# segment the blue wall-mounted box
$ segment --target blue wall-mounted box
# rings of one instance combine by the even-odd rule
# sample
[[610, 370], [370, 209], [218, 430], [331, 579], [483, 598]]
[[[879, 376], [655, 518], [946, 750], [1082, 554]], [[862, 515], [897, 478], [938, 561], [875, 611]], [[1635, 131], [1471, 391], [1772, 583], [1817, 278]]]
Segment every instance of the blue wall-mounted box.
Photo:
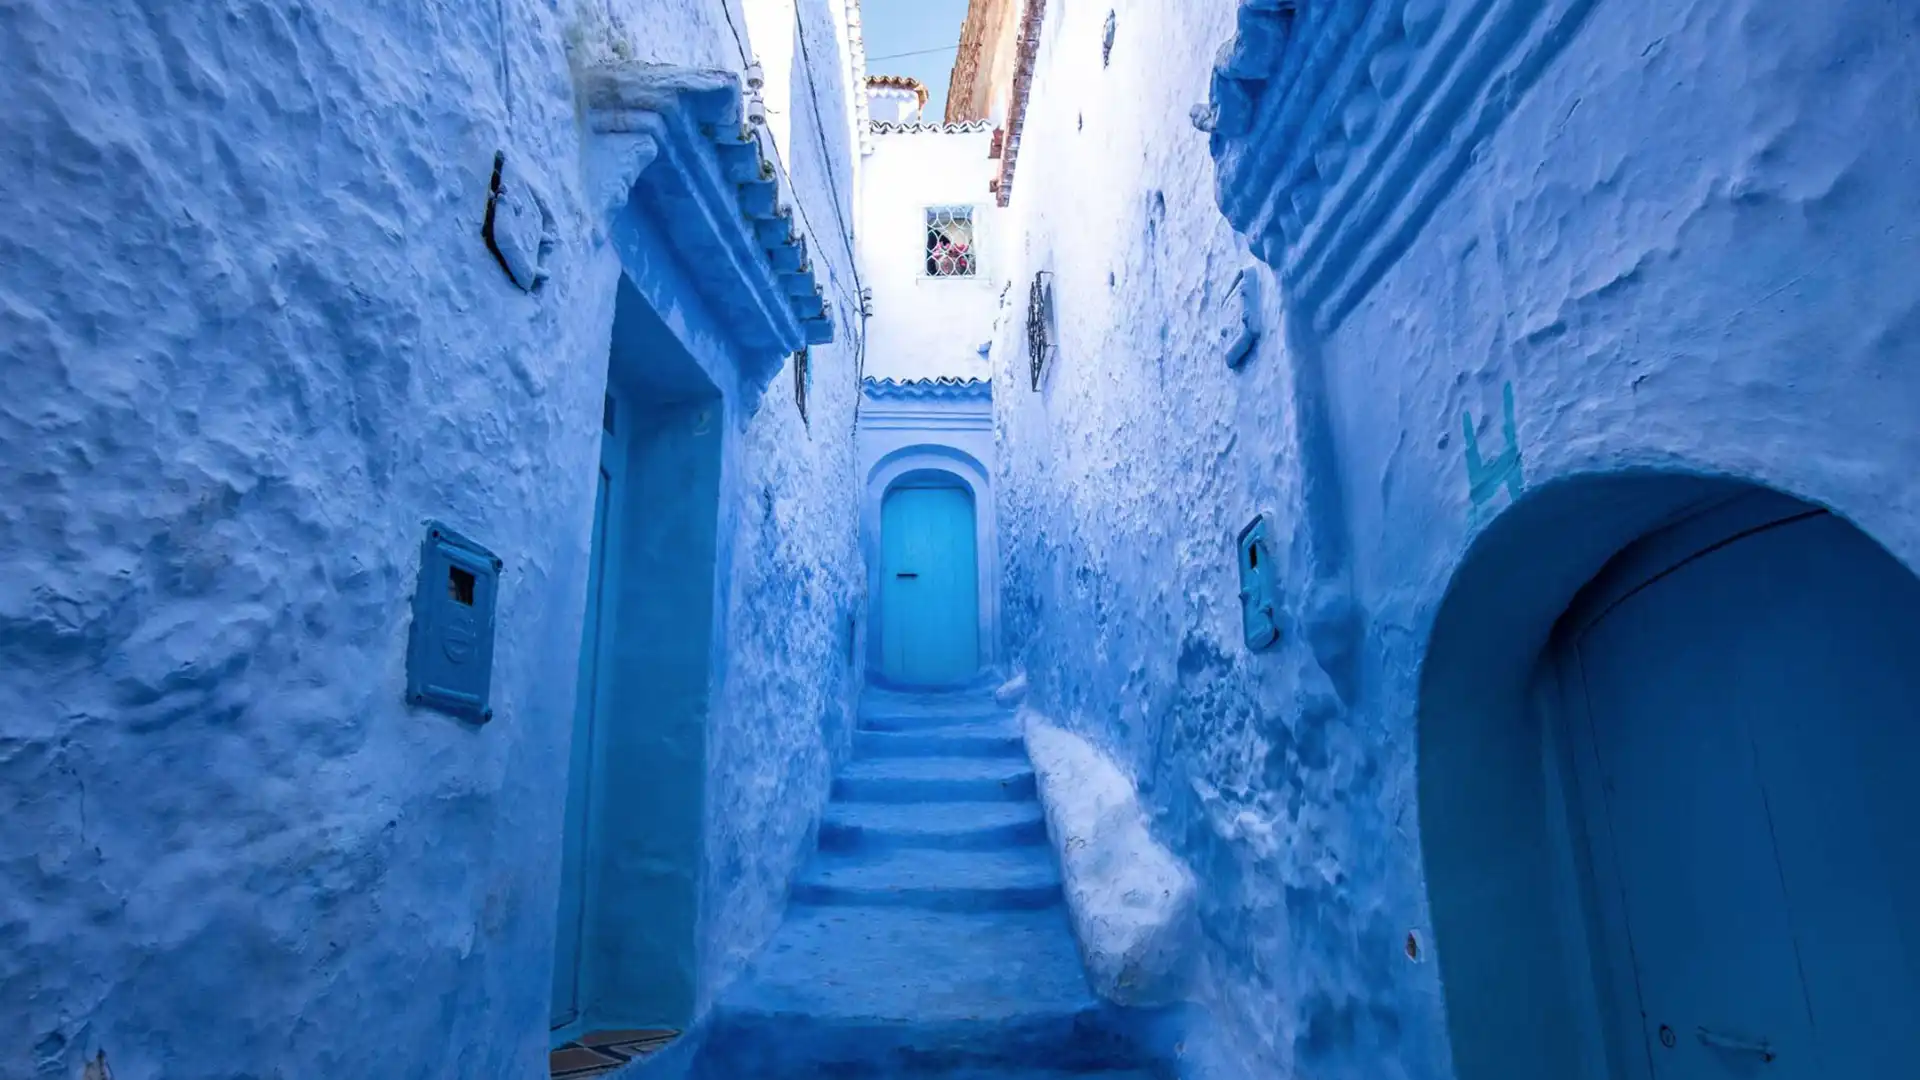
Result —
[[1234, 370], [1240, 368], [1252, 354], [1264, 331], [1264, 314], [1260, 271], [1250, 265], [1237, 273], [1220, 308], [1218, 331], [1226, 365]]
[[1262, 512], [1240, 531], [1236, 543], [1236, 557], [1240, 586], [1239, 597], [1242, 607], [1244, 640], [1250, 651], [1264, 651], [1278, 644], [1280, 636], [1277, 571], [1271, 555], [1270, 528], [1271, 515]]
[[422, 546], [420, 577], [413, 599], [413, 618], [408, 657], [407, 701], [481, 724], [493, 718], [489, 700], [499, 575], [504, 563], [488, 550], [444, 525], [431, 522]]

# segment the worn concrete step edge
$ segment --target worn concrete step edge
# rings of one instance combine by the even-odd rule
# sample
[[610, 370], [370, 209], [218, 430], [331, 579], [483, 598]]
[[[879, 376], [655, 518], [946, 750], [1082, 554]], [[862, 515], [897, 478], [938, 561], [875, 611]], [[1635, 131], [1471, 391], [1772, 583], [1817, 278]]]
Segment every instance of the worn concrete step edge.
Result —
[[942, 801], [1019, 801], [1036, 797], [1032, 770], [1022, 767], [1002, 774], [876, 774], [847, 772], [833, 778], [833, 798], [843, 801], [865, 801], [869, 803], [938, 803]]
[[966, 757], [1020, 757], [1025, 755], [1024, 738], [1018, 729], [1006, 724], [966, 724], [912, 731], [886, 731], [860, 730], [855, 733], [855, 758], [863, 760], [881, 758], [935, 756], [944, 755]]
[[1063, 902], [1061, 880], [1050, 850], [1039, 846], [981, 851], [943, 851], [917, 850], [820, 856], [803, 868], [792, 889], [792, 899], [797, 904], [899, 906], [945, 912], [1037, 910]]
[[843, 802], [830, 804], [820, 827], [819, 844], [822, 851], [839, 852], [904, 848], [925, 848], [945, 850], [979, 850], [1043, 844], [1047, 838], [1045, 820], [1037, 801], [1007, 802], [974, 801], [947, 803], [871, 803]]
[[910, 732], [933, 731], [955, 727], [989, 724], [1014, 726], [1012, 713], [996, 708], [972, 708], [935, 712], [922, 712], [903, 710], [863, 710], [858, 714], [856, 727], [861, 730], [889, 732]]
[[824, 1076], [853, 1080], [899, 1080], [910, 1077], [967, 1077], [966, 1069], [985, 1080], [988, 1069], [1006, 1070], [1013, 1076], [1031, 1076], [1037, 1070], [1078, 1073], [1137, 1068], [1141, 1064], [1138, 1049], [1111, 1008], [1095, 1005], [1071, 1011], [1030, 1013], [986, 1021], [876, 1021], [723, 1007], [715, 1012], [713, 1029], [696, 1075], [701, 1080], [753, 1077], [757, 1080], [813, 1080]]
[[791, 891], [792, 902], [803, 904], [854, 906], [907, 906], [934, 912], [1025, 911], [1040, 910], [1061, 903], [1064, 896], [1060, 882], [1011, 883], [995, 885], [937, 884], [892, 886], [876, 883], [805, 880], [795, 883]]

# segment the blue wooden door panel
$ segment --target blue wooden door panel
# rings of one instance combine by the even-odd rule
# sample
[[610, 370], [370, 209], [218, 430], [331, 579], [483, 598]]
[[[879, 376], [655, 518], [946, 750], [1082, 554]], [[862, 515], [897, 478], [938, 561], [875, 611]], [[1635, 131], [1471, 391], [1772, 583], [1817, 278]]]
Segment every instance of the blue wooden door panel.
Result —
[[1645, 1054], [1659, 1080], [1893, 1076], [1910, 1067], [1920, 1050], [1912, 1017], [1920, 1012], [1920, 944], [1911, 928], [1920, 914], [1920, 844], [1912, 837], [1920, 800], [1903, 774], [1919, 749], [1920, 581], [1842, 521], [1815, 513], [1711, 547], [1631, 594], [1585, 631], [1576, 643], [1615, 862], [1612, 869], [1625, 912], [1628, 958], [1644, 1014]]
[[586, 602], [576, 680], [576, 704], [570, 748], [562, 847], [562, 869], [551, 993], [551, 1026], [558, 1028], [574, 1021], [580, 1013], [581, 954], [585, 913], [589, 821], [594, 795], [592, 781], [601, 687], [600, 664], [604, 643], [604, 599], [608, 592], [609, 560], [614, 531], [613, 506], [623, 478], [625, 443], [610, 432], [602, 437], [601, 462], [597, 477]]
[[882, 660], [886, 675], [901, 683], [929, 686], [961, 682], [975, 674], [979, 665], [978, 644], [977, 553], [974, 510], [969, 493], [956, 487], [900, 488], [888, 494], [882, 513]]
[[1767, 1044], [1777, 1056], [1781, 1080], [1819, 1080], [1810, 1067], [1813, 1047], [1777, 859], [1766, 824], [1766, 802], [1739, 707], [1727, 701], [1729, 669], [1740, 664], [1714, 632], [1697, 620], [1738, 583], [1724, 580], [1703, 560], [1628, 598], [1582, 636], [1578, 648], [1642, 1001], [1647, 1045], [1656, 1077], [1669, 1080], [1709, 1078], [1719, 1050], [1702, 1044], [1699, 1035]]
[[1741, 632], [1772, 649], [1744, 671], [1741, 701], [1754, 742], [1808, 992], [1811, 1017], [1828, 1077], [1920, 1076], [1920, 925], [1920, 843], [1915, 840], [1920, 811], [1912, 773], [1920, 741], [1920, 581], [1858, 531], [1832, 515], [1821, 514], [1741, 540], [1727, 551], [1727, 571], [1744, 573]]
[[917, 563], [909, 554], [917, 548], [908, 531], [918, 527], [918, 515], [912, 511], [904, 492], [892, 492], [883, 506], [882, 614], [883, 668], [888, 675], [902, 681], [906, 679], [910, 640], [913, 630], [908, 623], [918, 592]]

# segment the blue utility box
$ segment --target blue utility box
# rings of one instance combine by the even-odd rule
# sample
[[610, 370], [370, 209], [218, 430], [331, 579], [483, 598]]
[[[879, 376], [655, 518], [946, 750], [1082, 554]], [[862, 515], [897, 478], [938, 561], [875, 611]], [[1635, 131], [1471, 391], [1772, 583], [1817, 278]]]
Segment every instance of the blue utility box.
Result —
[[1242, 605], [1244, 640], [1250, 651], [1264, 651], [1278, 644], [1281, 636], [1278, 611], [1277, 569], [1273, 562], [1269, 537], [1271, 516], [1263, 513], [1256, 516], [1237, 536], [1236, 555], [1240, 585], [1239, 597]]
[[431, 522], [422, 547], [420, 578], [413, 599], [413, 619], [409, 645], [407, 697], [410, 703], [439, 710], [475, 723], [485, 723], [493, 717], [489, 702], [499, 576], [504, 563], [488, 550], [444, 525]]

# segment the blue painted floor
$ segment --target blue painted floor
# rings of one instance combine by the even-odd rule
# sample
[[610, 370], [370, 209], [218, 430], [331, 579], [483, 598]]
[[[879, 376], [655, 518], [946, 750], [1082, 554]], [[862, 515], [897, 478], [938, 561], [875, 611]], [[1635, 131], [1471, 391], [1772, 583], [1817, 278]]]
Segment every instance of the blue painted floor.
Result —
[[786, 920], [749, 972], [716, 1010], [696, 1074], [708, 1080], [838, 1077], [913, 1080], [1148, 1080], [1125, 1012], [1096, 999], [1087, 987], [1020, 732], [1012, 716], [983, 692], [913, 695], [871, 690], [863, 700], [854, 759], [839, 776], [821, 829], [819, 854], [800, 874]]

